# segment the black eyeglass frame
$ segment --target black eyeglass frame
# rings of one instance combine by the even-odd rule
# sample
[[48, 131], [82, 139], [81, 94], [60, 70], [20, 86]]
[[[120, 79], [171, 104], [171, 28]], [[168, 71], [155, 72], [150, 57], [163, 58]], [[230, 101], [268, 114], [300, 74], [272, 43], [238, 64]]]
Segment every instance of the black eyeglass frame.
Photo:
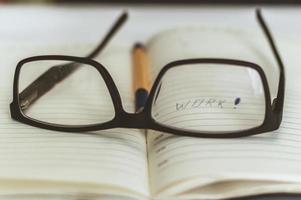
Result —
[[[152, 87], [144, 109], [138, 113], [129, 113], [124, 110], [119, 92], [111, 76], [104, 66], [98, 62], [88, 57], [79, 57], [59, 55], [50, 55], [30, 57], [20, 61], [17, 65], [14, 78], [13, 93], [13, 101], [10, 106], [12, 118], [25, 124], [37, 127], [56, 131], [71, 132], [80, 132], [95, 131], [116, 128], [135, 128], [150, 129], [169, 133], [177, 135], [207, 138], [233, 138], [253, 135], [275, 130], [279, 128], [282, 119], [284, 99], [285, 89], [285, 77], [283, 64], [271, 35], [263, 19], [259, 10], [257, 10], [257, 17], [267, 37], [280, 69], [280, 74], [277, 97], [271, 102], [271, 97], [267, 80], [264, 72], [260, 66], [254, 63], [240, 60], [213, 58], [203, 58], [180, 60], [172, 62], [163, 67], [156, 78]], [[192, 64], [219, 64], [250, 68], [258, 72], [262, 82], [265, 96], [265, 116], [263, 122], [260, 126], [244, 130], [218, 133], [210, 132], [202, 132], [187, 130], [182, 130], [163, 125], [155, 121], [152, 115], [152, 103], [154, 99], [156, 91], [162, 78], [166, 72], [172, 68]], [[29, 117], [23, 114], [20, 104], [19, 95], [19, 78], [21, 69], [23, 65], [29, 62], [41, 61], [44, 60], [56, 60], [67, 61], [85, 64], [95, 67], [102, 77], [108, 88], [115, 110], [115, 117], [110, 121], [104, 123], [88, 125], [62, 125], [43, 122]]]

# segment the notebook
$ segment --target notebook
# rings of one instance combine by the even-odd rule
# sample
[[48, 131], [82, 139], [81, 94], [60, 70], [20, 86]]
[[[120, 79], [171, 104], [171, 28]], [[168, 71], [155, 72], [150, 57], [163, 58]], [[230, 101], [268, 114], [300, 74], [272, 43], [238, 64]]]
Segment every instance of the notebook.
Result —
[[[283, 121], [280, 129], [274, 132], [238, 139], [206, 139], [174, 136], [166, 133], [149, 130], [125, 129], [116, 129], [79, 134], [57, 132], [39, 129], [13, 121], [10, 117], [9, 104], [12, 99], [12, 82], [14, 70], [17, 61], [25, 56], [52, 54], [84, 55], [93, 48], [93, 44], [57, 45], [52, 46], [2, 47], [1, 54], [6, 56], [6, 61], [2, 61], [1, 74], [0, 152], [0, 199], [122, 199], [126, 200], [145, 199], [221, 199], [278, 192], [301, 193], [301, 178], [300, 174], [301, 164], [301, 97], [298, 74], [299, 70], [298, 42], [292, 40], [288, 37], [278, 37], [277, 42], [286, 65], [287, 87]], [[151, 75], [153, 80], [164, 65], [175, 60], [190, 58], [214, 57], [238, 59], [257, 63], [263, 67], [267, 76], [272, 96], [276, 95], [278, 76], [277, 67], [266, 40], [260, 30], [242, 30], [229, 27], [209, 27], [190, 27], [167, 30], [154, 35], [146, 43], [151, 63]], [[129, 112], [134, 112], [134, 92], [132, 88], [132, 63], [131, 52], [132, 44], [124, 44], [113, 43], [100, 55], [94, 59], [106, 66], [115, 81], [122, 98], [124, 108]]]

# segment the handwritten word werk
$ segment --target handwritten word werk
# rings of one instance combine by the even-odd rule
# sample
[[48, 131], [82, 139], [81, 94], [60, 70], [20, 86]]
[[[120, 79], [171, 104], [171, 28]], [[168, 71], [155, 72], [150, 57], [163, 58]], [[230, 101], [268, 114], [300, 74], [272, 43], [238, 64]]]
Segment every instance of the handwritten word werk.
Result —
[[184, 102], [180, 103], [176, 103], [176, 111], [180, 111], [189, 109], [206, 108], [220, 108], [222, 109], [224, 105], [227, 101], [225, 99], [207, 98], [202, 98], [198, 99], [194, 99], [188, 100]]

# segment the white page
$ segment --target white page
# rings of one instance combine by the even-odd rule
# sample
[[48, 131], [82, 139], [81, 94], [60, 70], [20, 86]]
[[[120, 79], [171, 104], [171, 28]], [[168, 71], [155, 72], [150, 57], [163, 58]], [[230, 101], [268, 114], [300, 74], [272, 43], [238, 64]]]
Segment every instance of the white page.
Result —
[[[0, 145], [1, 168], [0, 177], [1, 185], [0, 194], [18, 193], [19, 188], [20, 192], [31, 191], [37, 194], [36, 187], [42, 191], [49, 190], [54, 192], [66, 190], [65, 192], [77, 191], [77, 193], [93, 192], [104, 193], [110, 192], [125, 194], [148, 195], [148, 176], [145, 137], [142, 131], [131, 129], [115, 129], [103, 131], [96, 131], [97, 135], [85, 134], [77, 134], [49, 131], [33, 127], [14, 121], [10, 118], [9, 105], [12, 99], [12, 79], [17, 59], [33, 55], [50, 54], [84, 55], [94, 46], [90, 45], [68, 45], [66, 46], [42, 46], [38, 47], [22, 46], [8, 46], [1, 49], [1, 55], [6, 55], [5, 59], [1, 60], [1, 104]], [[118, 87], [126, 110], [134, 111], [131, 78], [131, 65], [130, 48], [121, 45], [106, 50], [97, 60], [107, 67]]]
[[[206, 198], [213, 197], [223, 197], [224, 193], [213, 188], [206, 190], [197, 190], [192, 188], [198, 188], [221, 181], [247, 180], [252, 181], [279, 181], [280, 184], [275, 183], [274, 190], [281, 188], [285, 191], [295, 190], [299, 191], [299, 187], [280, 187], [287, 182], [301, 182], [299, 176], [301, 163], [299, 158], [300, 152], [300, 127], [299, 120], [301, 112], [300, 107], [301, 96], [299, 94], [301, 90], [296, 84], [298, 80], [294, 74], [299, 71], [297, 59], [290, 60], [298, 46], [291, 41], [285, 40], [279, 46], [286, 63], [291, 64], [286, 66], [288, 80], [283, 121], [280, 129], [274, 132], [246, 138], [221, 140], [211, 139], [200, 139], [185, 137], [179, 137], [152, 131], [148, 131], [149, 154], [153, 193], [162, 197], [179, 194], [191, 190], [190, 195], [202, 197], [202, 191]], [[210, 29], [206, 28], [198, 28], [174, 30], [163, 33], [151, 40], [148, 46], [152, 63], [154, 79], [164, 64], [175, 60], [193, 58], [216, 57], [229, 58], [250, 61], [260, 64], [269, 78], [270, 88], [273, 83], [277, 85], [278, 71], [268, 46], [260, 32], [254, 33], [233, 32], [233, 29]], [[245, 191], [241, 187], [227, 195], [243, 194], [260, 192], [258, 189]], [[267, 185], [266, 191], [270, 191]], [[191, 79], [189, 76], [184, 78]]]

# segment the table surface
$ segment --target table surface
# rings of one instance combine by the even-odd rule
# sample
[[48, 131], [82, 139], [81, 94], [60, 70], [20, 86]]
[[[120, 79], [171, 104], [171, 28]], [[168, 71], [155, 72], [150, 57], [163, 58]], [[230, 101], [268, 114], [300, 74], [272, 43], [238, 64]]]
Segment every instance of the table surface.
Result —
[[[90, 43], [98, 42], [111, 24], [123, 10], [128, 10], [130, 17], [127, 24], [113, 41], [115, 43], [133, 43], [137, 41], [144, 41], [156, 33], [167, 28], [189, 24], [230, 24], [234, 26], [256, 26], [254, 14], [254, 10], [255, 6], [237, 6], [233, 7], [225, 6], [213, 6], [173, 7], [151, 6], [147, 5], [143, 6], [131, 6], [127, 5], [121, 6], [97, 5], [77, 6], [47, 6], [19, 5], [15, 6], [5, 5], [0, 6], [0, 22], [1, 26], [0, 35], [0, 45], [29, 45], [33, 44]], [[276, 38], [281, 35], [300, 41], [301, 25], [301, 6], [292, 7], [268, 6], [261, 7], [265, 17]], [[282, 197], [278, 199], [284, 200], [287, 199], [293, 200], [298, 199], [293, 197], [287, 198]], [[268, 200], [271, 198], [253, 198], [256, 199]], [[253, 25], [250, 21], [254, 21]]]
[[[0, 8], [0, 22], [1, 26], [0, 37], [1, 44], [15, 44], [26, 43], [30, 44], [37, 43], [52, 43], [93, 42], [99, 41], [101, 37], [110, 25], [123, 10], [127, 10], [130, 15], [128, 22], [123, 28], [120, 34], [115, 38], [114, 42], [127, 42], [144, 41], [152, 35], [167, 28], [189, 24], [227, 24], [235, 26], [245, 26], [256, 25], [256, 23], [245, 23], [251, 21], [255, 22], [254, 11], [255, 6], [212, 6], [174, 7], [170, 6], [166, 7], [160, 6], [130, 6], [126, 5], [122, 6], [97, 5], [77, 6], [37, 6], [29, 5], [8, 6], [2, 5]], [[265, 6], [260, 8], [262, 8], [264, 15], [275, 35], [280, 34], [287, 34], [298, 39], [301, 32], [301, 6], [291, 7], [272, 6], [274, 7]]]

